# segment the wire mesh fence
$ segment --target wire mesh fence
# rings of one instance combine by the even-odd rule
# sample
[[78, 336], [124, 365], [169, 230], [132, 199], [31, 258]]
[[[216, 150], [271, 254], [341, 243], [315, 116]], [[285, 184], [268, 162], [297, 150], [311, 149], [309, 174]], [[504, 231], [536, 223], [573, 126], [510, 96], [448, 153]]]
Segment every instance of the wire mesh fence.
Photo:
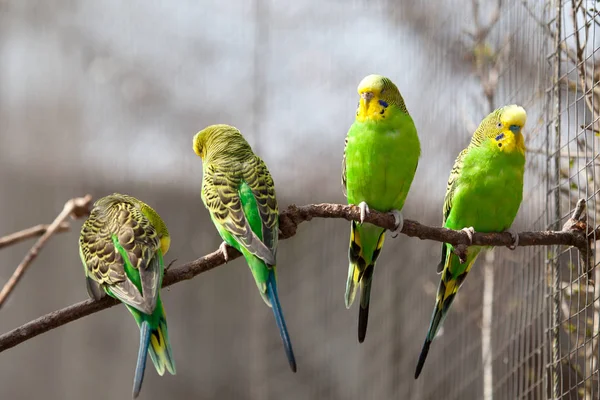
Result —
[[[596, 285], [599, 275], [594, 232], [590, 229], [594, 252], [586, 257], [573, 248], [527, 248], [515, 253], [488, 251], [473, 279], [479, 281], [464, 295], [480, 299], [462, 311], [461, 320], [447, 327], [442, 350], [434, 361], [439, 367], [424, 398], [433, 398], [444, 393], [444, 398], [525, 399], [600, 399], [598, 358], [600, 286]], [[518, 226], [529, 230], [560, 229], [571, 215], [579, 199], [587, 200], [586, 226], [597, 227], [600, 164], [599, 135], [600, 70], [596, 66], [598, 11], [597, 1], [557, 1], [542, 2], [498, 2], [499, 17], [483, 44], [491, 56], [498, 78], [497, 90], [486, 91], [489, 104], [495, 106], [516, 102], [528, 110], [527, 139], [527, 165], [525, 193]], [[533, 69], [523, 65], [522, 58], [512, 52], [514, 48], [541, 55]], [[517, 29], [508, 30], [504, 22], [518, 20]]]
[[[595, 61], [598, 42], [596, 31], [598, 24], [598, 3], [594, 1], [562, 1], [557, 4], [556, 21], [549, 31], [555, 46], [552, 59], [555, 79], [551, 95], [552, 110], [548, 119], [548, 136], [550, 144], [548, 178], [549, 183], [548, 206], [548, 221], [550, 226], [560, 228], [569, 216], [579, 199], [587, 199], [587, 226], [592, 228], [598, 225], [598, 197], [599, 189], [597, 175], [599, 171], [598, 124], [598, 72]], [[552, 341], [551, 352], [551, 394], [553, 398], [578, 399], [600, 399], [600, 382], [598, 378], [599, 286], [592, 284], [598, 280], [597, 258], [592, 254], [583, 257], [576, 250], [555, 248], [548, 253], [549, 265], [552, 270], [550, 337]], [[596, 238], [592, 237], [594, 254], [596, 254]]]

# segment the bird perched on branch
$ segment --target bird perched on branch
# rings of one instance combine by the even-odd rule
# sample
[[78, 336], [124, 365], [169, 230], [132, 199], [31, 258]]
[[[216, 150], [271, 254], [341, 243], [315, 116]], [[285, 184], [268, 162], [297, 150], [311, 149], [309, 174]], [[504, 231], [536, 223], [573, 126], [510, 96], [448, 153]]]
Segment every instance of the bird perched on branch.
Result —
[[[443, 209], [443, 227], [465, 231], [470, 239], [475, 231], [487, 233], [509, 231], [516, 216], [522, 200], [525, 159], [525, 148], [522, 130], [526, 122], [526, 112], [521, 106], [509, 105], [494, 111], [484, 118], [475, 132], [468, 147], [459, 153], [449, 176]], [[468, 246], [466, 259], [463, 264], [453, 245], [443, 243], [441, 261], [438, 267], [441, 277], [435, 305], [426, 338], [416, 367], [415, 380], [420, 375], [431, 344], [443, 322], [456, 295], [482, 248], [481, 246]], [[511, 232], [514, 239], [513, 250], [518, 244], [518, 234]]]
[[396, 221], [396, 232], [401, 232], [403, 224], [403, 218], [401, 212], [415, 174], [420, 154], [420, 144], [416, 128], [397, 86], [389, 79], [379, 75], [369, 75], [362, 80], [358, 86], [359, 102], [355, 120], [347, 133], [342, 166], [342, 181], [349, 204], [359, 205], [361, 212], [361, 223], [351, 222], [349, 254], [349, 267], [345, 297], [345, 302], [347, 309], [353, 303], [358, 285], [361, 291], [358, 327], [358, 341], [363, 342], [366, 334], [368, 318], [370, 295], [375, 264], [383, 246], [385, 235], [385, 229], [363, 222], [370, 208], [381, 212], [392, 212]]
[[140, 343], [134, 380], [133, 393], [134, 398], [139, 395], [143, 381], [147, 354], [149, 353], [159, 375], [163, 375], [166, 369], [172, 374], [177, 373], [169, 340], [166, 317], [160, 297], [164, 267], [163, 257], [168, 251], [170, 244], [169, 233], [165, 224], [158, 214], [147, 204], [131, 196], [116, 193], [100, 199], [95, 203], [89, 217], [83, 225], [79, 241], [79, 250], [85, 271], [88, 294], [97, 301], [106, 294], [123, 302], [134, 317], [140, 329]]
[[226, 245], [233, 247], [243, 255], [252, 273], [263, 300], [273, 310], [291, 370], [296, 372], [296, 361], [278, 297], [276, 278], [276, 254], [279, 231], [278, 207], [273, 180], [265, 164], [253, 151], [238, 129], [227, 125], [212, 125], [197, 133], [193, 139], [193, 151], [203, 159], [203, 176], [201, 196], [220, 235], [224, 241], [220, 247], [226, 262], [228, 258]]

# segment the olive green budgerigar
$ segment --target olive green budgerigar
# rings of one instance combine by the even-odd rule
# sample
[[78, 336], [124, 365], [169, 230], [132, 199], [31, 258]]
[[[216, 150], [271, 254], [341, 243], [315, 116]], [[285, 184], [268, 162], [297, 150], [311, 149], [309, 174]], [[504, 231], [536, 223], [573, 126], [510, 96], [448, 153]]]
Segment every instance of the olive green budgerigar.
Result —
[[272, 308], [292, 371], [296, 372], [296, 361], [278, 297], [276, 281], [276, 254], [279, 230], [278, 207], [273, 180], [265, 164], [253, 151], [238, 129], [227, 125], [212, 125], [197, 133], [193, 139], [193, 151], [203, 159], [203, 177], [201, 195], [204, 204], [209, 211], [211, 218], [224, 242], [220, 247], [227, 262], [226, 244], [238, 250], [245, 258], [264, 302]]
[[342, 181], [349, 204], [359, 205], [361, 212], [361, 223], [351, 222], [349, 253], [349, 268], [345, 296], [345, 304], [348, 309], [353, 303], [358, 285], [361, 289], [358, 328], [358, 341], [363, 342], [366, 334], [369, 310], [370, 295], [375, 264], [383, 246], [385, 235], [385, 229], [363, 222], [370, 208], [382, 212], [392, 212], [396, 222], [395, 232], [401, 232], [403, 224], [402, 210], [417, 168], [420, 152], [420, 144], [416, 128], [397, 86], [389, 79], [379, 75], [369, 75], [362, 80], [358, 86], [359, 102], [355, 120], [347, 133], [342, 166]]
[[159, 293], [161, 287], [164, 270], [163, 255], [167, 253], [170, 245], [170, 237], [166, 225], [160, 217], [150, 206], [131, 196], [116, 193], [97, 200], [83, 226], [79, 240], [79, 251], [84, 267], [88, 292], [91, 297], [98, 300], [106, 294], [123, 302], [134, 317], [140, 329], [140, 343], [134, 380], [133, 393], [134, 398], [139, 395], [143, 381], [147, 354], [149, 353], [159, 375], [163, 375], [166, 369], [172, 374], [176, 373], [175, 365], [168, 336], [166, 317]]
[[[514, 249], [518, 244], [518, 236], [510, 228], [516, 216], [522, 200], [525, 159], [525, 148], [522, 130], [526, 122], [526, 111], [521, 107], [513, 104], [497, 109], [484, 118], [475, 132], [468, 147], [459, 153], [449, 176], [443, 209], [443, 227], [465, 231], [471, 241], [474, 231], [488, 233], [510, 231], [515, 243], [508, 248]], [[465, 264], [461, 262], [452, 245], [444, 243], [442, 247], [441, 261], [438, 267], [441, 277], [434, 308], [426, 338], [416, 367], [415, 380], [420, 375], [431, 344], [440, 328], [457, 293], [483, 247], [479, 246], [468, 246]]]

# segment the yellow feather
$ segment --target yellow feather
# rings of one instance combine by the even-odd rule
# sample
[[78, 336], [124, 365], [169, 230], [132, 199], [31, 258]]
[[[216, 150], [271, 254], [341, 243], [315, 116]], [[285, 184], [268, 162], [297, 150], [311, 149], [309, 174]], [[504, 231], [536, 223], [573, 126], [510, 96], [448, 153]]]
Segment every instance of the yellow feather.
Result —
[[169, 250], [171, 241], [169, 236], [163, 236], [160, 240], [160, 245], [163, 256], [167, 254], [168, 250]]
[[[502, 133], [504, 136], [502, 140], [492, 142], [492, 145], [500, 151], [507, 153], [511, 153], [517, 151], [523, 155], [525, 152], [525, 146], [524, 137], [521, 130], [526, 123], [527, 117], [526, 111], [522, 107], [515, 105], [504, 106], [501, 113], [500, 122], [503, 126]], [[515, 125], [521, 128], [517, 133], [510, 130], [510, 127]]]
[[[380, 75], [373, 74], [365, 77], [358, 85], [357, 91], [360, 97], [358, 109], [356, 115], [356, 121], [363, 122], [366, 120], [379, 121], [387, 117], [390, 109], [382, 104], [395, 105], [404, 112], [408, 114], [404, 101], [397, 87], [390, 79]], [[382, 100], [383, 104], [379, 102]]]

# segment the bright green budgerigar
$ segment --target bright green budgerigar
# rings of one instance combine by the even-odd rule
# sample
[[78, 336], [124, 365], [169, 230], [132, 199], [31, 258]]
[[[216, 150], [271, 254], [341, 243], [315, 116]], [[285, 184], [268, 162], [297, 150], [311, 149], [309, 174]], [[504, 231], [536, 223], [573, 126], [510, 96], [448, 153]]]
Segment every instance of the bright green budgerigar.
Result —
[[[525, 163], [525, 148], [522, 130], [526, 122], [526, 112], [521, 106], [509, 105], [498, 109], [485, 117], [474, 134], [468, 147], [459, 153], [449, 176], [443, 209], [443, 226], [447, 228], [466, 231], [470, 239], [475, 231], [487, 233], [509, 231], [522, 201], [523, 183]], [[482, 248], [481, 246], [469, 246], [465, 263], [461, 263], [452, 245], [444, 243], [442, 247], [442, 257], [437, 271], [442, 273], [436, 300], [427, 335], [416, 367], [415, 380], [421, 372], [431, 344], [443, 322], [456, 295]], [[518, 243], [518, 236], [512, 232], [515, 243], [509, 248], [514, 249]]]
[[273, 311], [291, 369], [296, 373], [296, 363], [291, 343], [279, 301], [276, 282], [276, 254], [279, 230], [278, 207], [273, 180], [265, 164], [253, 151], [238, 129], [227, 125], [212, 125], [197, 133], [193, 140], [193, 150], [203, 161], [203, 177], [201, 195], [204, 204], [209, 211], [211, 218], [223, 240], [221, 249], [227, 262], [226, 244], [236, 249], [244, 256], [251, 271], [263, 300]]
[[137, 397], [141, 389], [144, 375], [147, 354], [149, 353], [158, 373], [162, 376], [166, 369], [172, 374], [176, 373], [175, 365], [168, 336], [166, 317], [160, 297], [160, 291], [164, 270], [163, 256], [167, 253], [170, 245], [169, 233], [165, 224], [158, 214], [148, 205], [133, 197], [116, 193], [100, 199], [95, 203], [89, 217], [83, 225], [79, 241], [79, 250], [85, 271], [87, 288], [90, 296], [98, 300], [106, 294], [123, 302], [134, 317], [140, 329], [140, 343], [134, 380], [133, 397]]
[[370, 209], [393, 213], [397, 224], [395, 232], [402, 231], [403, 219], [401, 212], [415, 174], [420, 154], [420, 144], [416, 128], [397, 86], [389, 79], [379, 75], [369, 75], [362, 80], [358, 86], [359, 102], [355, 121], [349, 129], [346, 139], [342, 169], [342, 181], [349, 204], [359, 205], [361, 212], [361, 223], [351, 222], [349, 254], [349, 267], [345, 297], [345, 304], [348, 309], [353, 303], [358, 285], [361, 289], [358, 328], [358, 341], [363, 342], [366, 334], [368, 318], [370, 295], [375, 264], [383, 246], [385, 235], [385, 229], [363, 222]]

